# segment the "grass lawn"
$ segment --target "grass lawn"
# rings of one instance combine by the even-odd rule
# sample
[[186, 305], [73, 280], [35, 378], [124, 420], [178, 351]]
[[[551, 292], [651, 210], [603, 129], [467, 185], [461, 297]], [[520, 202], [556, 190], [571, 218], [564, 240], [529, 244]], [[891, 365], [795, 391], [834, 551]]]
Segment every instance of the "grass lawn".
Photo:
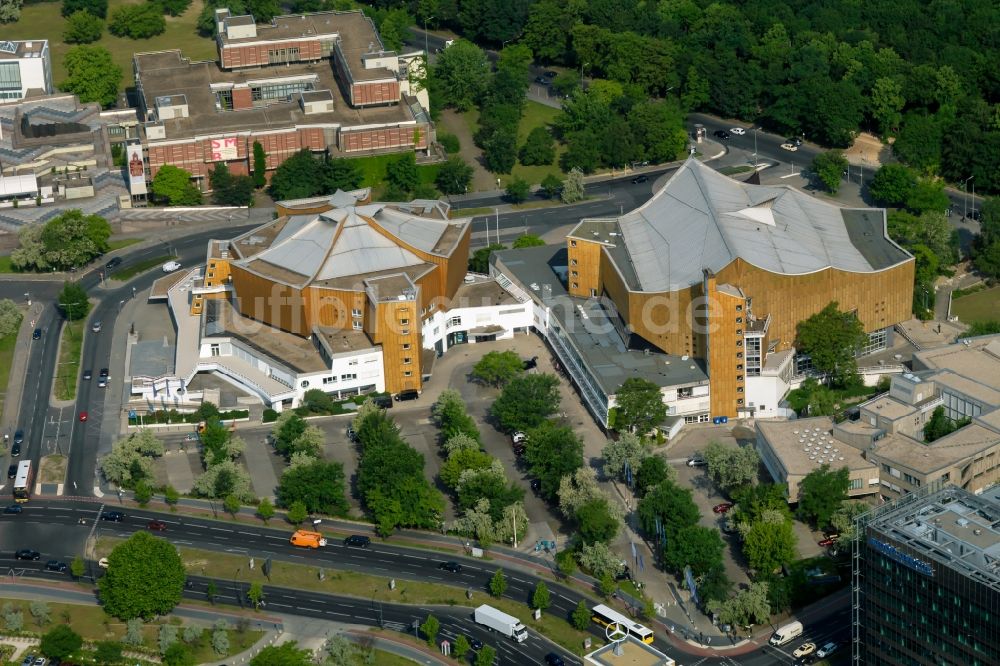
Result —
[[13, 273], [14, 271], [13, 267], [11, 263], [11, 259], [10, 255], [0, 255], [0, 273]]
[[0, 339], [0, 414], [2, 414], [9, 378], [10, 368], [13, 360], [13, 356], [17, 339], [17, 332]]
[[55, 396], [57, 400], [75, 400], [77, 387], [82, 346], [84, 321], [76, 321], [74, 322], [65, 322], [62, 331], [55, 386]]
[[163, 255], [163, 256], [151, 258], [115, 272], [110, 275], [110, 279], [122, 281], [126, 281], [152, 268], [177, 258], [173, 255]]
[[[393, 154], [391, 155], [380, 155], [358, 158], [350, 158], [360, 169], [364, 175], [363, 185], [372, 187], [385, 185], [387, 167], [390, 163], [399, 159], [401, 155]], [[424, 184], [434, 184], [439, 169], [439, 165], [417, 165], [420, 182]]]
[[[273, 562], [269, 583], [259, 569], [251, 571], [245, 566], [247, 559], [243, 556], [189, 548], [179, 547], [178, 551], [188, 572], [195, 575], [231, 579], [234, 571], [239, 571], [238, 579], [247, 582], [258, 581], [265, 584], [296, 589], [305, 589], [325, 593], [371, 598], [370, 591], [378, 590], [377, 598], [384, 603], [475, 607], [487, 603], [520, 618], [526, 626], [546, 636], [575, 654], [580, 654], [583, 638], [589, 634], [575, 630], [565, 619], [544, 612], [540, 621], [535, 621], [526, 605], [507, 599], [493, 599], [483, 589], [473, 590], [472, 599], [466, 597], [465, 588], [441, 584], [397, 579], [395, 590], [389, 590], [388, 579], [370, 575], [324, 568], [325, 580], [319, 580], [320, 567], [295, 564], [279, 561]], [[106, 556], [121, 539], [112, 537], [101, 537], [96, 546], [97, 557]]]
[[[176, 17], [166, 16], [166, 31], [162, 34], [147, 40], [135, 40], [116, 37], [105, 31], [101, 39], [93, 44], [109, 49], [115, 63], [123, 70], [122, 88], [132, 85], [132, 52], [147, 52], [181, 48], [183, 55], [193, 61], [214, 60], [217, 52], [214, 40], [200, 36], [196, 29], [197, 18], [203, 7], [203, 0], [195, 0], [182, 16]], [[42, 2], [35, 4], [24, 4], [20, 18], [16, 23], [3, 25], [3, 39], [19, 40], [44, 39], [49, 40], [53, 69], [53, 83], [57, 86], [65, 79], [64, 56], [73, 45], [62, 42], [66, 21], [61, 14], [61, 2]], [[128, 4], [141, 4], [136, 0], [109, 0], [108, 17], [119, 7]]]
[[[419, 663], [396, 654], [377, 649], [373, 649], [374, 659], [373, 663], [383, 666], [410, 666]], [[362, 655], [356, 653], [352, 662], [352, 666], [363, 666], [367, 663]]]
[[[29, 601], [0, 598], [0, 604], [10, 603], [16, 610], [22, 610], [24, 617], [24, 631], [46, 631], [57, 624], [67, 624], [87, 641], [121, 640], [125, 633], [125, 623], [104, 613], [102, 609], [93, 605], [61, 603], [48, 603], [51, 619], [49, 625], [39, 627], [29, 612]], [[229, 655], [237, 654], [251, 647], [261, 636], [264, 632], [247, 630], [243, 632], [228, 630], [230, 646]], [[166, 622], [161, 618], [155, 621], [146, 623], [143, 628], [144, 647], [155, 650], [160, 625], [168, 623], [181, 627], [183, 623], [177, 618], [172, 617]], [[206, 628], [200, 641], [193, 646], [192, 652], [197, 663], [215, 661], [220, 657], [212, 650], [210, 642], [210, 630]]]
[[970, 324], [977, 321], [1000, 320], [1000, 287], [993, 287], [954, 299], [952, 303], [952, 315], [957, 316], [962, 322]]
[[[551, 126], [561, 110], [532, 101], [526, 101], [518, 129], [518, 146], [523, 145], [529, 133], [535, 128], [541, 126]], [[555, 142], [555, 158], [552, 165], [540, 166], [526, 166], [519, 163], [515, 164], [511, 176], [502, 177], [504, 184], [512, 178], [519, 177], [531, 184], [540, 184], [547, 174], [552, 174], [562, 178], [562, 172], [558, 165], [559, 158], [566, 149], [560, 142]]]
[[139, 238], [127, 238], [123, 239], [115, 240], [109, 242], [109, 252], [117, 250], [142, 242], [145, 239]]

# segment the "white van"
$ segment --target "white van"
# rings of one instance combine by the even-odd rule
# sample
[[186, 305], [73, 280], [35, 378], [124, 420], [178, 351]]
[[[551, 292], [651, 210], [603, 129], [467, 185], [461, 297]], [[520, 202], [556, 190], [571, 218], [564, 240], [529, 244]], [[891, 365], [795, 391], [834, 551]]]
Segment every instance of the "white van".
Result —
[[803, 625], [800, 621], [795, 621], [782, 626], [777, 629], [772, 636], [769, 641], [772, 646], [779, 646], [787, 643], [797, 637], [802, 635], [803, 631]]

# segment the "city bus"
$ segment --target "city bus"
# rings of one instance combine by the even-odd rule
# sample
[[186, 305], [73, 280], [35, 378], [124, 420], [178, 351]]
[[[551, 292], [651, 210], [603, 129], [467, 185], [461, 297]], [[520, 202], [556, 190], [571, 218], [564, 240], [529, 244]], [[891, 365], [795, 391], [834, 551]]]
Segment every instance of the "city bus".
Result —
[[604, 605], [598, 605], [592, 608], [592, 620], [597, 624], [604, 627], [617, 623], [632, 636], [646, 644], [652, 644], [654, 640], [654, 632], [646, 627], [638, 623], [618, 612]]
[[27, 502], [30, 498], [33, 481], [33, 472], [32, 465], [30, 460], [23, 460], [19, 462], [13, 488], [13, 497], [16, 502], [20, 503]]

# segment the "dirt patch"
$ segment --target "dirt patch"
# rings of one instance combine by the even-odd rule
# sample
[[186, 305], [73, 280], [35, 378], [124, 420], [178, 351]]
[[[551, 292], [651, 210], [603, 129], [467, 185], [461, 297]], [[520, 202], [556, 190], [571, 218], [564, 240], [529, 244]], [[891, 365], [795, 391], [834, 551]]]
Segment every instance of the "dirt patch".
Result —
[[56, 454], [42, 457], [40, 461], [40, 469], [38, 479], [40, 483], [62, 483], [65, 478], [67, 466], [67, 458], [62, 455]]
[[866, 132], [862, 132], [855, 139], [852, 145], [843, 152], [850, 163], [868, 166], [877, 168], [887, 161], [891, 161], [891, 147], [882, 143], [880, 139]]
[[460, 145], [459, 155], [465, 162], [473, 167], [474, 172], [469, 191], [490, 191], [496, 189], [496, 178], [483, 167], [481, 150], [475, 144], [473, 138], [473, 131], [467, 114], [461, 114], [451, 109], [442, 110], [439, 129], [455, 135], [459, 139]]

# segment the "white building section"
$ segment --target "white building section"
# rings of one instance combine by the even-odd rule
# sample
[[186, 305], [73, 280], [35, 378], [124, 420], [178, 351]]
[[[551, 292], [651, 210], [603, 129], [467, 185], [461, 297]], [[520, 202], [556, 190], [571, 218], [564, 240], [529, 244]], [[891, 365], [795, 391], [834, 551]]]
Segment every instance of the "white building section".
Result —
[[29, 91], [34, 95], [48, 95], [53, 93], [51, 57], [47, 40], [17, 41], [0, 40], [0, 104], [20, 101], [29, 95]]

